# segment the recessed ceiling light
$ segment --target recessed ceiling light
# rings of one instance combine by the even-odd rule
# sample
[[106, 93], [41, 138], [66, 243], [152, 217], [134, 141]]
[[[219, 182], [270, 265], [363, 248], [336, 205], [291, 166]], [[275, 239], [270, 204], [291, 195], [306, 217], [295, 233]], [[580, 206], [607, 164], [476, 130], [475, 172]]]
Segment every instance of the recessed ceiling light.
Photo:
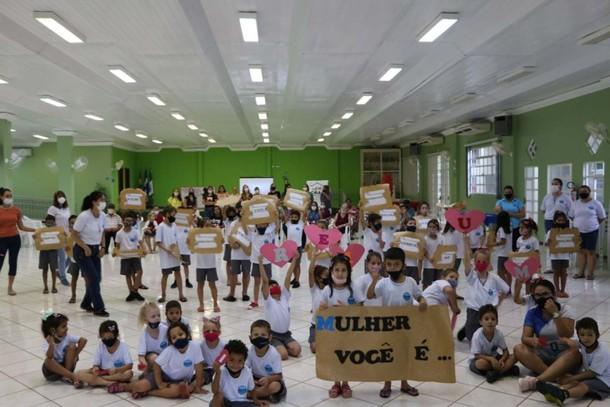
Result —
[[140, 132], [136, 132], [135, 136], [141, 139], [147, 139], [148, 137], [147, 135]]
[[429, 25], [424, 29], [418, 40], [420, 42], [433, 42], [437, 39], [453, 26], [458, 20], [458, 13], [449, 13], [443, 12]]
[[271, 141], [267, 138], [266, 138], [262, 140], [264, 141], [263, 142], [267, 144]]
[[41, 101], [54, 106], [57, 107], [67, 107], [66, 103], [60, 100], [50, 96], [40, 96]]
[[468, 92], [461, 95], [459, 95], [451, 99], [450, 103], [453, 104], [461, 103], [462, 102], [473, 99], [477, 97], [477, 93], [473, 92]]
[[216, 143], [216, 140], [211, 138], [208, 138], [208, 142], [214, 144], [212, 143]]
[[85, 114], [84, 117], [85, 117], [92, 120], [97, 121], [101, 121], [105, 120], [101, 117], [94, 114]]
[[332, 133], [331, 131], [327, 131], [322, 134], [323, 137], [327, 137], [331, 135]]
[[157, 139], [152, 139], [152, 142], [156, 144], [163, 144], [163, 142]]
[[15, 131], [16, 133], [16, 130], [12, 128], [9, 130], [14, 133]]
[[437, 108], [433, 108], [421, 115], [420, 114], [420, 118], [426, 118], [435, 114], [441, 111]]
[[388, 82], [390, 81], [397, 75], [402, 71], [403, 67], [400, 65], [391, 65], [379, 79], [379, 81], [384, 82]]
[[110, 72], [111, 73], [121, 80], [126, 83], [135, 83], [136, 81], [132, 75], [124, 68], [124, 67], [116, 65], [118, 66], [109, 66], [108, 68]]
[[364, 93], [358, 100], [356, 103], [358, 105], [364, 105], [368, 103], [372, 98], [372, 94], [370, 93]]
[[48, 140], [49, 138], [45, 136], [37, 134], [34, 134], [33, 137], [41, 140]]
[[261, 126], [261, 130], [267, 130], [269, 129], [269, 125], [267, 123], [263, 123], [259, 126]]
[[587, 45], [596, 44], [610, 38], [610, 25], [602, 28], [588, 34], [580, 38], [578, 42], [581, 45]]
[[262, 137], [265, 138], [269, 138], [269, 132], [262, 132]]
[[337, 129], [341, 127], [341, 124], [339, 123], [334, 123], [331, 127], [331, 129]]
[[263, 76], [262, 67], [258, 65], [250, 65], [249, 67], [249, 71], [250, 77], [252, 82], [258, 83], [263, 82]]
[[499, 84], [513, 81], [528, 75], [534, 72], [536, 68], [535, 66], [523, 66], [515, 69], [501, 76], [497, 77], [497, 83]]
[[0, 85], [4, 84], [8, 84], [8, 81], [4, 78], [0, 76]]
[[266, 104], [266, 99], [265, 95], [259, 94], [257, 95], [255, 95], [255, 101], [256, 105], [261, 106], [267, 105]]
[[192, 123], [188, 123], [190, 124], [187, 124], [187, 127], [192, 130], [197, 130], [199, 129], [198, 126]]
[[326, 140], [324, 138], [320, 138], [316, 141], [320, 142], [324, 142]]
[[257, 16], [256, 12], [239, 12], [239, 21], [244, 42], [258, 42], [259, 40], [257, 24]]
[[164, 106], [166, 105], [164, 101], [156, 94], [151, 94], [147, 96], [148, 100], [149, 100], [154, 104], [158, 106]]
[[34, 11], [33, 16], [37, 21], [53, 32], [64, 40], [69, 43], [84, 43], [85, 37], [70, 26], [58, 16], [54, 13], [49, 11]]
[[185, 117], [178, 112], [172, 112], [171, 115], [173, 117], [177, 120], [185, 120]]
[[343, 114], [341, 118], [345, 120], [349, 119], [353, 116], [354, 112], [348, 111]]
[[200, 137], [204, 138], [208, 138], [208, 134], [204, 132], [200, 132], [199, 135]]
[[121, 131], [125, 132], [129, 131], [129, 128], [119, 123], [117, 123], [113, 126], [117, 129]]
[[259, 112], [258, 115], [259, 120], [267, 120], [268, 118], [268, 116], [266, 112]]

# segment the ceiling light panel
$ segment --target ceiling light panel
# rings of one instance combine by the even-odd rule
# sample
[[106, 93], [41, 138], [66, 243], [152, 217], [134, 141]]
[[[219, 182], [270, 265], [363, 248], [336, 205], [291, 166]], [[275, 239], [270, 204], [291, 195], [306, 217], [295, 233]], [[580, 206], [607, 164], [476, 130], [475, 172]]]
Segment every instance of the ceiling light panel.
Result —
[[118, 123], [113, 126], [118, 130], [125, 132], [129, 131], [129, 128], [122, 124]]
[[244, 42], [258, 42], [259, 38], [257, 20], [257, 16], [256, 12], [239, 12], [239, 22]]
[[98, 116], [94, 114], [85, 114], [84, 117], [90, 119], [90, 120], [99, 121], [103, 121], [104, 119], [100, 116]]
[[136, 132], [135, 136], [141, 139], [146, 139], [149, 137], [145, 134], [140, 132]]
[[166, 105], [164, 101], [161, 99], [159, 95], [155, 94], [151, 94], [147, 96], [147, 99], [157, 106], [164, 106]]
[[348, 111], [343, 114], [341, 118], [344, 120], [350, 119], [354, 114], [354, 112]]
[[263, 77], [262, 66], [256, 65], [250, 65], [249, 67], [249, 71], [250, 77], [252, 82], [256, 83], [260, 83], [263, 82]]
[[455, 24], [458, 20], [458, 13], [441, 13], [433, 22], [424, 29], [423, 33], [419, 37], [417, 41], [427, 43], [434, 42]]
[[111, 73], [115, 76], [122, 81], [126, 83], [135, 83], [136, 81], [132, 74], [129, 73], [125, 68], [121, 66], [116, 65], [114, 66], [109, 66], [108, 68], [110, 72]]
[[255, 102], [257, 106], [265, 106], [266, 104], [266, 99], [265, 95], [259, 94], [257, 95], [255, 95]]
[[171, 115], [173, 117], [177, 120], [181, 120], [179, 121], [185, 120], [185, 118], [181, 113], [177, 112], [172, 112]]
[[364, 105], [368, 103], [372, 98], [372, 94], [370, 93], [364, 93], [358, 100], [356, 103], [358, 105]]
[[152, 139], [152, 142], [156, 144], [163, 144], [163, 142], [157, 139]]
[[33, 137], [41, 140], [48, 140], [49, 138], [45, 136], [37, 134], [34, 134]]
[[268, 118], [268, 116], [266, 112], [259, 112], [258, 115], [259, 120], [267, 120]]
[[401, 72], [403, 68], [402, 65], [391, 65], [381, 76], [378, 81], [384, 82], [388, 82], [392, 80]]
[[57, 35], [65, 41], [72, 44], [77, 43], [82, 43], [85, 41], [85, 37], [54, 13], [49, 11], [34, 11], [33, 15], [34, 19]]
[[56, 98], [52, 97], [53, 96], [43, 95], [45, 96], [40, 96], [40, 100], [45, 103], [49, 104], [56, 107], [65, 107], [67, 106], [65, 102]]

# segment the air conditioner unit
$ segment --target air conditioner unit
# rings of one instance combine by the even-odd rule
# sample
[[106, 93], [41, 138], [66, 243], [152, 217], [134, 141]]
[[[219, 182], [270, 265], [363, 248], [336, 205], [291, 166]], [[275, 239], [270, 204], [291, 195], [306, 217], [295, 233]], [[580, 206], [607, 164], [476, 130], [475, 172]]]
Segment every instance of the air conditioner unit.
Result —
[[482, 122], [475, 122], [463, 124], [458, 126], [454, 128], [454, 134], [467, 136], [485, 133], [491, 131], [491, 123], [487, 121]]
[[442, 135], [429, 135], [418, 138], [416, 142], [419, 144], [430, 146], [435, 145], [439, 145], [444, 143], [444, 136]]

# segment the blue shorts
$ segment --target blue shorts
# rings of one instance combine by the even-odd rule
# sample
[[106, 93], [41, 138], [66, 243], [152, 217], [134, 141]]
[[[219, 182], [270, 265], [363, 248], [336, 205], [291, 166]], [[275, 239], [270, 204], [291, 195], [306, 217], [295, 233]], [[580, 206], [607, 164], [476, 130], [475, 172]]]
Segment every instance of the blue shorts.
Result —
[[596, 230], [591, 232], [585, 233], [580, 233], [581, 241], [581, 249], [587, 250], [590, 251], [595, 251], [597, 246], [598, 234], [599, 230]]

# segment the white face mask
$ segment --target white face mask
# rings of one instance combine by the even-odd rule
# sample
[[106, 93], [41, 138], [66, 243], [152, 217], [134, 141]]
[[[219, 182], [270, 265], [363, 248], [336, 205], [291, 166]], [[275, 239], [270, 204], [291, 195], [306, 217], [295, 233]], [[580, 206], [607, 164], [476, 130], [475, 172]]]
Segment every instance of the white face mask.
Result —
[[59, 197], [58, 196], [57, 201], [60, 205], [62, 205], [66, 202], [66, 198], [62, 197]]
[[552, 193], [556, 193], [560, 191], [560, 187], [557, 185], [552, 185], [551, 187], [551, 191]]
[[335, 284], [341, 285], [346, 283], [347, 282], [347, 278], [338, 278], [334, 276], [332, 276], [332, 279]]
[[12, 206], [13, 202], [13, 199], [11, 198], [7, 198], [2, 200], [2, 205], [6, 207], [8, 207]]
[[115, 213], [114, 209], [108, 209], [108, 211], [107, 211], [109, 215], [113, 215]]
[[103, 211], [106, 207], [106, 202], [104, 201], [102, 201], [97, 204], [97, 207], [99, 211]]

